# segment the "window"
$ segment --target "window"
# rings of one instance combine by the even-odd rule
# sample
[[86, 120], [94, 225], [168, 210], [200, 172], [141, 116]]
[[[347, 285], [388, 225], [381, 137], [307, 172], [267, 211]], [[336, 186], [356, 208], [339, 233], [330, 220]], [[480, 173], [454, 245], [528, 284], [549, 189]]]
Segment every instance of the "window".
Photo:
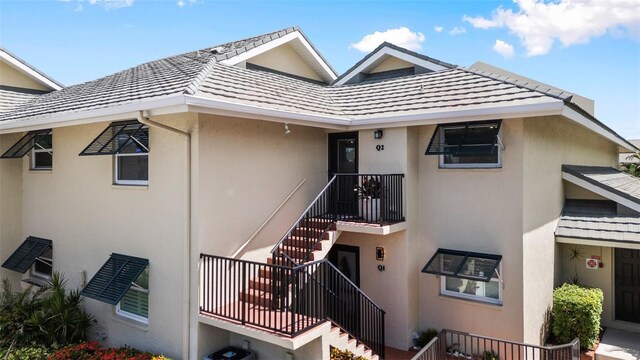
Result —
[[128, 130], [117, 136], [117, 144], [122, 144], [120, 151], [115, 154], [114, 167], [114, 178], [116, 184], [139, 185], [148, 185], [148, 129], [146, 127], [138, 131]]
[[35, 145], [32, 150], [31, 157], [31, 170], [48, 170], [52, 169], [53, 156], [52, 143], [52, 137], [51, 133], [46, 135], [39, 136], [34, 139]]
[[149, 283], [149, 279], [148, 266], [138, 277], [116, 306], [116, 313], [122, 316], [127, 317], [142, 322], [147, 323], [148, 319], [148, 305]]
[[52, 169], [52, 140], [51, 129], [30, 131], [20, 139], [0, 157], [4, 159], [10, 159], [21, 158], [28, 153], [31, 152], [31, 169]]
[[149, 140], [148, 127], [135, 121], [113, 122], [79, 154], [82, 156], [91, 155], [114, 155], [114, 183], [125, 185], [148, 185], [148, 164]]
[[502, 287], [499, 278], [495, 274], [488, 282], [459, 278], [455, 277], [441, 276], [441, 294], [444, 295], [485, 302], [502, 305]]
[[421, 271], [441, 276], [441, 294], [496, 304], [502, 304], [502, 283], [499, 269], [502, 256], [446, 249], [439, 249]]
[[[50, 240], [29, 236], [11, 255], [2, 265], [4, 268], [24, 274], [30, 269], [46, 276], [51, 276], [52, 260], [52, 241]], [[37, 265], [38, 261], [42, 264]]]
[[484, 168], [501, 167], [501, 163], [502, 149], [499, 136], [501, 124], [500, 120], [463, 123], [445, 125], [438, 125], [426, 151], [424, 155], [439, 155], [439, 166], [442, 168]]
[[31, 276], [37, 276], [45, 278], [50, 278], [52, 274], [52, 250], [50, 247], [46, 252], [39, 256], [35, 258], [35, 261], [31, 269]]

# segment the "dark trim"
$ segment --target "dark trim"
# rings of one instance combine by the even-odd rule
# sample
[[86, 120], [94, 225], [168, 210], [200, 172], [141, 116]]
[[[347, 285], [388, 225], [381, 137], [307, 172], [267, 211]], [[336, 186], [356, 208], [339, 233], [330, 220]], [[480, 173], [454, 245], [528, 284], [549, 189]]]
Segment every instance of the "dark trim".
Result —
[[267, 72], [288, 77], [295, 79], [312, 83], [320, 85], [326, 85], [326, 83], [322, 81], [311, 79], [301, 76], [288, 73], [257, 65], [249, 63], [246, 63], [246, 69], [251, 70]]
[[[613, 193], [637, 204], [640, 205], [640, 199], [610, 186], [606, 185], [591, 178], [582, 173], [576, 168], [581, 166], [567, 165], [562, 164], [562, 172], [578, 177], [580, 179], [585, 181], [606, 191]], [[614, 168], [602, 167], [602, 169], [612, 170], [619, 173], [624, 173]], [[589, 168], [598, 168], [596, 167], [586, 167]], [[627, 175], [631, 177], [633, 175]], [[640, 179], [637, 180], [640, 182]]]
[[[489, 282], [493, 276], [500, 263], [503, 256], [499, 255], [455, 250], [439, 248], [434, 254], [420, 272], [450, 277], [460, 278], [477, 281]], [[492, 271], [483, 278], [464, 275], [459, 274], [469, 257], [487, 259], [496, 261]], [[440, 254], [449, 255], [460, 256], [464, 257], [456, 269], [452, 274], [444, 273], [440, 271], [430, 270], [429, 268]]]
[[34, 148], [37, 142], [36, 137], [41, 136], [47, 136], [51, 134], [52, 130], [50, 129], [44, 129], [38, 130], [30, 131], [22, 137], [3, 154], [0, 157], [0, 159], [12, 158], [21, 158]]
[[356, 273], [355, 274], [355, 279], [354, 284], [358, 287], [360, 287], [360, 247], [351, 245], [339, 244], [334, 244], [331, 249], [330, 254], [327, 256], [331, 258], [331, 262], [335, 268], [341, 272], [339, 266], [337, 263], [337, 257], [338, 251], [348, 252], [355, 254], [356, 259], [355, 268]]
[[432, 58], [387, 42], [384, 42], [372, 51], [350, 68], [333, 81], [331, 84], [332, 85], [339, 81], [353, 72], [357, 68], [366, 61], [381, 50], [386, 47], [393, 49], [422, 60], [427, 61], [450, 69], [458, 67], [457, 66], [449, 63], [444, 62], [434, 58]]
[[40, 95], [52, 92], [52, 90], [40, 90], [27, 88], [17, 87], [5, 85], [0, 85], [0, 90], [3, 90], [15, 92], [29, 94]]
[[[113, 305], [118, 304], [135, 281], [149, 264], [149, 260], [142, 258], [113, 253], [96, 273], [82, 290], [81, 295], [103, 302]], [[118, 269], [113, 271], [116, 267]]]
[[335, 133], [328, 133], [328, 162], [327, 166], [328, 170], [328, 179], [331, 179], [335, 174], [340, 173], [335, 171], [332, 161], [335, 161], [335, 157], [337, 154], [337, 148], [334, 146], [337, 145], [337, 140], [348, 139], [355, 138], [356, 155], [355, 164], [356, 169], [355, 173], [359, 173], [359, 132], [355, 132]]
[[[559, 235], [554, 232], [554, 236], [557, 238], [565, 238], [572, 239], [570, 238], [579, 239], [593, 241], [603, 241], [620, 243], [635, 244], [636, 244], [640, 245], [640, 242], [636, 241], [626, 240], [615, 240], [611, 239], [595, 238], [591, 237], [575, 236]], [[593, 244], [596, 245], [597, 247], [597, 244]]]
[[25, 273], [32, 266], [36, 259], [50, 249], [52, 249], [52, 240], [29, 236], [22, 243], [1, 266], [7, 269], [21, 273]]

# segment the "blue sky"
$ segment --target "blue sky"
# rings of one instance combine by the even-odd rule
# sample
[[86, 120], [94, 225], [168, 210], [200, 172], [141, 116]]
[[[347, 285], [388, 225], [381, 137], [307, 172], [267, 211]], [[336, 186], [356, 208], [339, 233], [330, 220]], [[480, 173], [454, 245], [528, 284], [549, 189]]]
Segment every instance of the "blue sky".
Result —
[[547, 4], [539, 0], [495, 1], [282, 1], [278, 2], [256, 1], [169, 0], [163, 1], [133, 0], [108, 0], [26, 1], [0, 0], [0, 45], [66, 85], [88, 81], [151, 60], [279, 29], [298, 24], [338, 73], [343, 72], [365, 55], [365, 51], [381, 39], [390, 40], [432, 57], [458, 65], [468, 66], [480, 60], [596, 100], [596, 116], [626, 138], [640, 138], [640, 2], [613, 0], [598, 3], [594, 0], [558, 0]]

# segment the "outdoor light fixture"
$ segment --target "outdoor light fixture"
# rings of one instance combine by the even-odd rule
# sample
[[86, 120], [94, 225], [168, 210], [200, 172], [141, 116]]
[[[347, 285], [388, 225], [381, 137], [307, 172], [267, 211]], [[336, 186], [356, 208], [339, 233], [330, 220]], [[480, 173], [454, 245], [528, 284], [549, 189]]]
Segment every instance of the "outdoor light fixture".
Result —
[[284, 126], [284, 132], [285, 134], [289, 134], [291, 132], [288, 126], [288, 123], [285, 123]]
[[381, 261], [385, 260], [384, 259], [384, 248], [382, 247], [376, 247], [376, 260]]
[[374, 139], [381, 139], [383, 136], [383, 130], [381, 129], [379, 129], [374, 131]]

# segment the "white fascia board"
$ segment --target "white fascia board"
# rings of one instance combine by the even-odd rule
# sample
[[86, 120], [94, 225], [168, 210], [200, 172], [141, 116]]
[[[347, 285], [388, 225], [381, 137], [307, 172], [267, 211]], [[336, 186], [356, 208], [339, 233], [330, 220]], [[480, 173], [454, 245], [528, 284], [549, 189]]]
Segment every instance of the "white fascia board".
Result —
[[617, 194], [595, 185], [591, 183], [566, 172], [562, 172], [562, 179], [566, 180], [589, 191], [597, 194], [622, 205], [633, 210], [640, 212], [640, 204], [632, 201]]
[[319, 114], [314, 114], [302, 113], [285, 110], [281, 110], [246, 104], [242, 104], [234, 102], [189, 95], [185, 95], [186, 105], [212, 109], [215, 111], [227, 111], [231, 114], [235, 113], [235, 116], [244, 117], [250, 116], [255, 118], [255, 116], [262, 116], [269, 119], [280, 119], [280, 123], [289, 120], [293, 124], [295, 120], [319, 124], [340, 125], [347, 126], [352, 123], [347, 117], [327, 116]]
[[4, 51], [0, 51], [0, 58], [6, 61], [14, 67], [20, 70], [44, 85], [56, 90], [62, 89], [62, 86], [52, 81], [33, 68], [12, 56]]
[[350, 129], [355, 130], [377, 128], [381, 126], [392, 127], [424, 125], [470, 121], [517, 118], [537, 116], [560, 115], [562, 112], [563, 103], [559, 100], [553, 100], [553, 101], [531, 104], [500, 106], [495, 106], [462, 110], [448, 111], [442, 111], [427, 113], [414, 113], [403, 115], [392, 114], [382, 117], [358, 120], [353, 120]]
[[562, 115], [571, 120], [606, 138], [620, 146], [633, 152], [637, 151], [627, 143], [619, 138], [613, 133], [609, 130], [599, 125], [570, 107], [565, 106], [563, 110]]
[[640, 243], [632, 242], [591, 239], [577, 238], [560, 236], [556, 236], [556, 243], [562, 243], [579, 245], [596, 246], [616, 248], [635, 249], [640, 249]]
[[297, 39], [303, 44], [306, 49], [313, 57], [323, 70], [324, 74], [321, 74], [324, 79], [329, 82], [334, 80], [338, 77], [331, 68], [320, 56], [306, 39], [297, 30], [284, 36], [261, 45], [243, 53], [221, 62], [222, 64], [231, 65], [236, 65], [249, 59], [273, 49], [277, 47]]
[[386, 55], [392, 56], [413, 64], [435, 71], [441, 71], [449, 68], [434, 63], [388, 47], [381, 48], [381, 50], [374, 54], [368, 59], [346, 75], [335, 84], [338, 85], [342, 85], [355, 76], [360, 73], [367, 70], [371, 66], [375, 64], [382, 57]]
[[11, 120], [0, 122], [0, 134], [4, 134], [49, 128], [96, 123], [99, 122], [136, 119], [138, 111], [145, 110], [149, 116], [155, 116], [159, 115], [183, 112], [187, 112], [187, 107], [185, 103], [184, 95], [173, 95], [168, 97], [119, 105], [111, 107], [76, 112], [50, 116], [45, 116], [25, 119]]

